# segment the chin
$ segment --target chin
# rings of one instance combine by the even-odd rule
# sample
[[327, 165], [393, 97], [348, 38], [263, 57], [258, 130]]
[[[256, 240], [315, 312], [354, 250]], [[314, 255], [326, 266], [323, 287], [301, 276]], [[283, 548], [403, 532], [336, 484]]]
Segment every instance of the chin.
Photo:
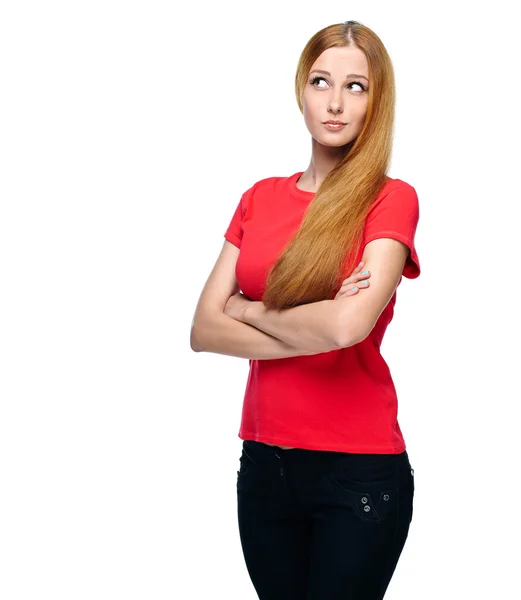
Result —
[[353, 141], [351, 138], [341, 139], [343, 138], [338, 137], [336, 143], [335, 141], [327, 140], [322, 139], [323, 136], [317, 137], [319, 136], [313, 136], [315, 140], [323, 146], [327, 147], [338, 148], [345, 146]]

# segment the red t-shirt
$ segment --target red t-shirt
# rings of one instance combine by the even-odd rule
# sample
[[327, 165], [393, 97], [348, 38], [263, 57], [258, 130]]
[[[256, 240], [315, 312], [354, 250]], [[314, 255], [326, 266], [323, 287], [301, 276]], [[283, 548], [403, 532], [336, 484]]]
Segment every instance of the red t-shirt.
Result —
[[[251, 360], [243, 404], [239, 438], [297, 448], [357, 453], [397, 454], [404, 451], [406, 447], [397, 419], [397, 394], [388, 366], [379, 350], [385, 331], [393, 316], [396, 290], [368, 337], [354, 346], [324, 353], [278, 359]], [[302, 172], [298, 172], [289, 177], [270, 177], [257, 182], [243, 194], [224, 237], [240, 249], [236, 270], [236, 278], [242, 292], [256, 302], [262, 299], [268, 270], [298, 227], [315, 193], [301, 190], [295, 185]], [[357, 252], [356, 265], [361, 261], [365, 244], [377, 238], [394, 238], [406, 244], [411, 250], [402, 274], [412, 280], [420, 275], [420, 267], [414, 243], [414, 238], [419, 216], [418, 198], [414, 188], [402, 180], [389, 178], [371, 207], [366, 220], [363, 241]]]

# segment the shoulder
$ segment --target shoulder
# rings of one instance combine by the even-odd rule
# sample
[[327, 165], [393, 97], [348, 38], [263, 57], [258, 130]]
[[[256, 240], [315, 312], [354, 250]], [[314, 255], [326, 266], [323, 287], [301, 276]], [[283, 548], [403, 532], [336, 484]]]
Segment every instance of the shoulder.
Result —
[[275, 188], [286, 183], [290, 176], [272, 176], [263, 178], [255, 182], [252, 187], [262, 190]]
[[391, 193], [397, 192], [406, 194], [415, 191], [415, 188], [409, 183], [401, 179], [397, 178], [388, 178], [384, 185], [383, 185], [378, 197], [383, 197]]
[[248, 202], [257, 199], [257, 200], [268, 197], [272, 197], [273, 195], [284, 191], [291, 176], [269, 176], [256, 181], [243, 193], [244, 200]]
[[375, 199], [368, 209], [368, 215], [382, 207], [393, 206], [400, 207], [400, 206], [418, 208], [418, 198], [416, 190], [410, 183], [398, 178], [388, 178], [377, 195]]

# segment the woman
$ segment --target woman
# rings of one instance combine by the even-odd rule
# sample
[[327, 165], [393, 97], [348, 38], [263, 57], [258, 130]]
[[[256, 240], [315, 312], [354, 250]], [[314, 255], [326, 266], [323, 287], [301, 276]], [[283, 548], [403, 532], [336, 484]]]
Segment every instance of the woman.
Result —
[[249, 358], [250, 367], [239, 435], [243, 442], [237, 485], [240, 539], [249, 574], [260, 600], [375, 600], [383, 598], [405, 543], [413, 513], [414, 476], [397, 419], [397, 395], [390, 372], [379, 348], [393, 314], [397, 288], [403, 275], [413, 280], [421, 273], [414, 240], [420, 209], [415, 189], [404, 181], [386, 176], [391, 154], [395, 101], [394, 77], [391, 61], [378, 35], [356, 21], [326, 27], [311, 38], [300, 56], [295, 80], [297, 101], [312, 139], [312, 153], [309, 167], [288, 177], [271, 177], [258, 181], [243, 194], [226, 232], [224, 246], [199, 300], [192, 328], [192, 349]]

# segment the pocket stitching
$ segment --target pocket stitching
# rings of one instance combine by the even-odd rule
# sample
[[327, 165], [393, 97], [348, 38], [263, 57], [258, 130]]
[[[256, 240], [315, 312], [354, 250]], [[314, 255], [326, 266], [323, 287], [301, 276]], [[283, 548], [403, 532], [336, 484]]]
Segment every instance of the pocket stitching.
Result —
[[[373, 499], [374, 493], [366, 491], [360, 492], [349, 487], [340, 481], [333, 474], [330, 478], [331, 482], [343, 491], [351, 495], [356, 506], [353, 506], [355, 512], [361, 519], [366, 521], [380, 523], [385, 517], [382, 511], [382, 507], [387, 508], [387, 500], [383, 500], [386, 493], [390, 496], [389, 501], [398, 493], [396, 487], [384, 490], [380, 493], [380, 497], [376, 506]], [[365, 496], [368, 498], [371, 509], [371, 514], [363, 509], [361, 499]]]

